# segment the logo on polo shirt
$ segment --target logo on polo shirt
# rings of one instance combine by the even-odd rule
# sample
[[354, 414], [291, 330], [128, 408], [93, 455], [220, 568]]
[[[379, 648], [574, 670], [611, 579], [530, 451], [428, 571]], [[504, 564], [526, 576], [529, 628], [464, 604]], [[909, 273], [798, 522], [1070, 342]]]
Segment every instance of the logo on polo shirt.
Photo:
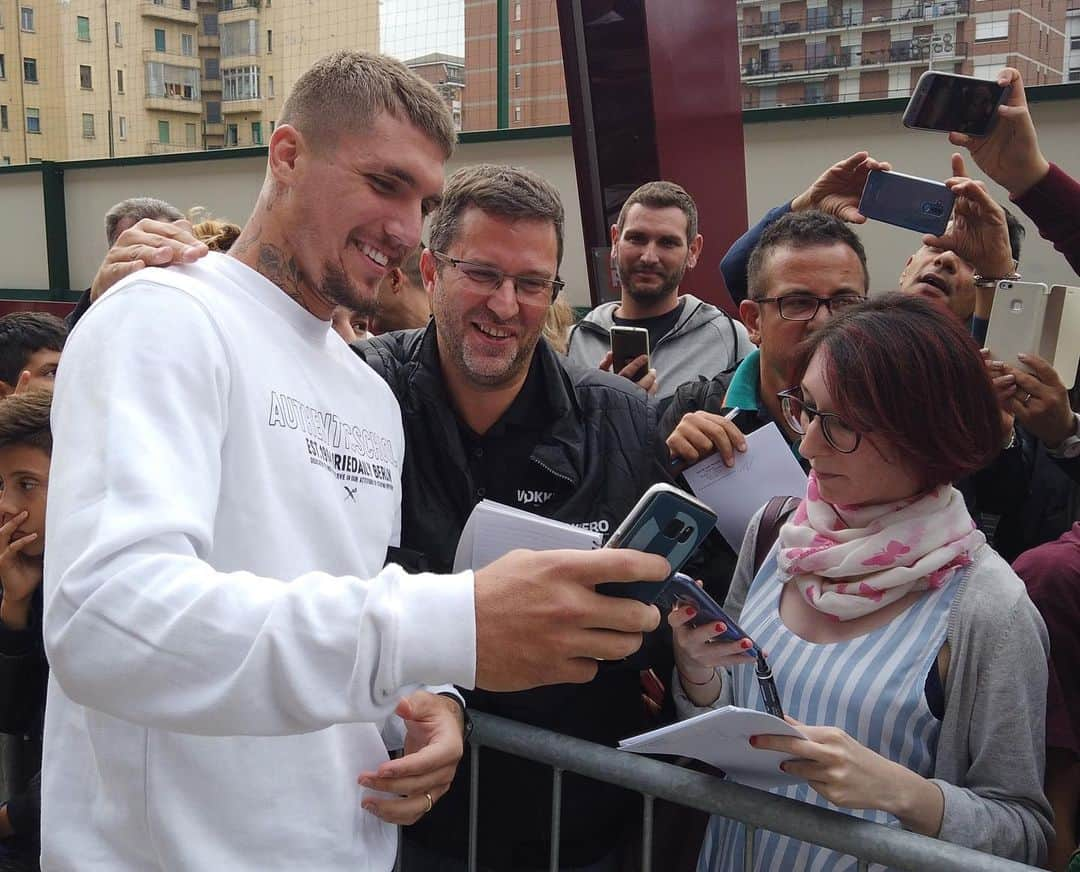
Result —
[[517, 503], [520, 505], [542, 505], [546, 503], [554, 497], [554, 492], [537, 490], [517, 489]]

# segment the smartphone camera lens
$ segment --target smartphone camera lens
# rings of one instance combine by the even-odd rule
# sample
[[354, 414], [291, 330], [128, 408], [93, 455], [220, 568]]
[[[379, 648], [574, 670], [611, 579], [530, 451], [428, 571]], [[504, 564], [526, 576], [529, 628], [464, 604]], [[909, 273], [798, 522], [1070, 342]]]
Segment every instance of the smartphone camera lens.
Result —
[[683, 522], [677, 518], [672, 518], [667, 524], [664, 529], [664, 534], [666, 538], [674, 540], [686, 541], [678, 538], [684, 533], [685, 527]]
[[686, 525], [678, 536], [678, 540], [681, 544], [687, 542], [690, 538], [693, 532], [692, 528]]

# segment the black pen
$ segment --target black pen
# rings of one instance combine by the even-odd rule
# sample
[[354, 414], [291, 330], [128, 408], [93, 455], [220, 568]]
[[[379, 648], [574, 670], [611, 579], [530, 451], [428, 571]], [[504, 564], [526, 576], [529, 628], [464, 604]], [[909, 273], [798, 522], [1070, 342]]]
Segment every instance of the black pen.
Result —
[[766, 711], [770, 714], [782, 719], [784, 715], [771, 669], [762, 652], [758, 651], [755, 671], [760, 691]]

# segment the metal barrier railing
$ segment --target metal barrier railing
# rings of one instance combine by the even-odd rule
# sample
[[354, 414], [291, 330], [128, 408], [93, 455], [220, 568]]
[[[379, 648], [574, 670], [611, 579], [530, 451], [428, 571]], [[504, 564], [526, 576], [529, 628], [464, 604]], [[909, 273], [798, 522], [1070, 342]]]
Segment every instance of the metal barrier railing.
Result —
[[864, 872], [871, 862], [913, 872], [972, 872], [1032, 872], [1034, 867], [786, 798], [652, 759], [624, 752], [491, 715], [473, 712], [469, 829], [469, 872], [477, 870], [478, 840], [482, 823], [478, 818], [480, 748], [490, 748], [552, 767], [553, 777], [550, 870], [558, 871], [562, 773], [570, 772], [633, 790], [643, 796], [642, 872], [651, 872], [653, 803], [656, 798], [742, 822], [747, 828], [745, 869], [752, 869], [754, 840], [758, 829], [770, 830], [858, 858], [860, 872]]

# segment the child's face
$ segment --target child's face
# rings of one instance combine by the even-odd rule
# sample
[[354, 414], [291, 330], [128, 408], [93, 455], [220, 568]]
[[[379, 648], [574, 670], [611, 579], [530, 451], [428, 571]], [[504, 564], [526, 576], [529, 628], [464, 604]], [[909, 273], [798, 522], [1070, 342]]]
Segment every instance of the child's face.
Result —
[[6, 523], [14, 516], [24, 511], [28, 512], [28, 516], [18, 527], [12, 537], [12, 541], [36, 532], [38, 536], [22, 553], [28, 557], [41, 557], [44, 551], [45, 520], [50, 457], [44, 450], [28, 445], [10, 445], [0, 449], [0, 525]]
[[61, 355], [59, 351], [43, 348], [31, 354], [22, 370], [30, 372], [30, 381], [28, 387], [33, 388], [52, 388]]

